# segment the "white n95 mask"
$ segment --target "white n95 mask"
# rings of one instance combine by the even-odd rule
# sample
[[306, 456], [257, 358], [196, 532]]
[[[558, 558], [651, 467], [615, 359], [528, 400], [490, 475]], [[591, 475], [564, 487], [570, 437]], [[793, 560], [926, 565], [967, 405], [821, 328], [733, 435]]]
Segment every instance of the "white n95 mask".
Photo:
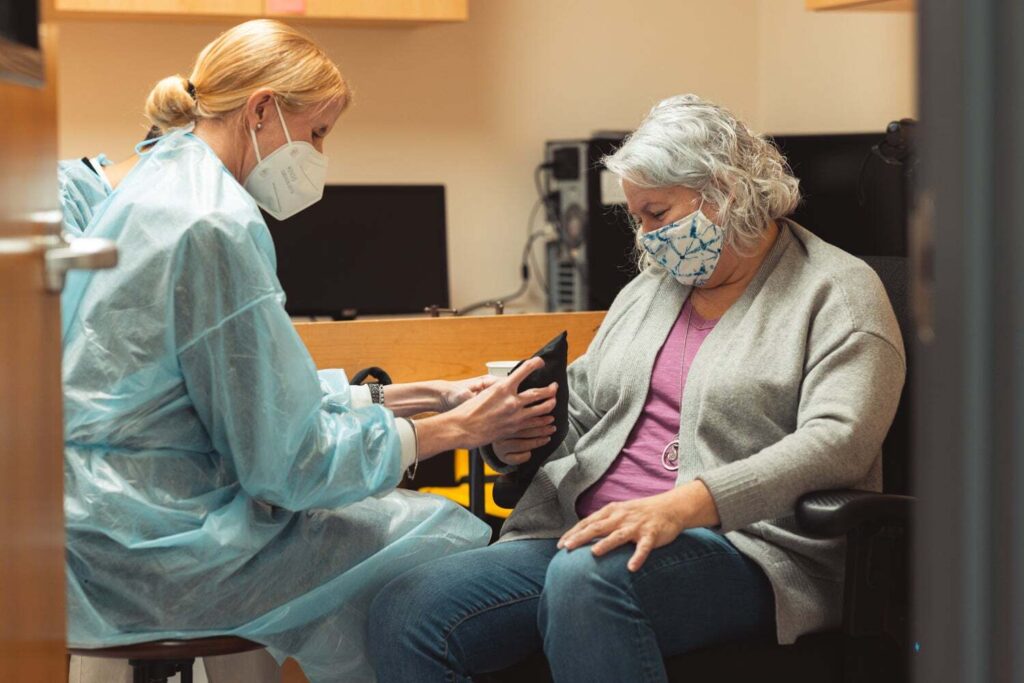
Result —
[[664, 268], [682, 285], [699, 287], [707, 283], [719, 261], [724, 243], [724, 231], [699, 209], [682, 219], [640, 236], [640, 244], [655, 262]]
[[287, 142], [265, 158], [261, 157], [255, 131], [250, 127], [250, 133], [258, 162], [245, 181], [244, 187], [261, 207], [277, 220], [284, 220], [291, 217], [320, 200], [323, 195], [326, 178], [327, 159], [310, 144], [303, 141], [292, 141], [280, 108], [275, 97], [274, 101]]

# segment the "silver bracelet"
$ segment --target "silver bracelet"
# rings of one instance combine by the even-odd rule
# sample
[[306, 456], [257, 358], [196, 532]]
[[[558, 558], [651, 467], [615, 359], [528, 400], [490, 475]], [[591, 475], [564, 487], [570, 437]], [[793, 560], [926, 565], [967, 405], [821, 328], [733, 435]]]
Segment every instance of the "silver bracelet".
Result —
[[372, 383], [367, 385], [369, 389], [372, 404], [383, 405], [384, 401], [383, 390], [383, 385], [376, 383]]
[[415, 457], [414, 462], [407, 470], [407, 474], [410, 481], [414, 480], [418, 469], [419, 455], [418, 434], [416, 424], [412, 419], [404, 418], [412, 429], [414, 440], [414, 449]]

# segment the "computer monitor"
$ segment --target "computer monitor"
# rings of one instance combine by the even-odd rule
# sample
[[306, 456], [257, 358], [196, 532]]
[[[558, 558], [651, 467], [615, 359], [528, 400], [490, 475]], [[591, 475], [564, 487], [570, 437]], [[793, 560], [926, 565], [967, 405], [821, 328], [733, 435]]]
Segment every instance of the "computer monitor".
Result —
[[420, 313], [429, 305], [449, 306], [445, 200], [444, 186], [439, 185], [331, 185], [326, 187], [322, 200], [283, 223], [264, 214], [274, 240], [278, 263], [278, 275], [287, 298], [286, 309], [292, 316], [331, 316], [337, 319], [353, 318], [359, 315]]
[[42, 56], [39, 43], [39, 8], [36, 2], [0, 2], [0, 81], [9, 81], [35, 87], [44, 85], [45, 76]]
[[872, 133], [813, 135], [780, 135], [773, 138], [787, 159], [800, 184], [803, 200], [793, 216], [794, 220], [827, 241], [857, 256], [906, 256], [908, 191], [904, 166], [889, 162], [872, 149], [886, 138], [884, 132]]

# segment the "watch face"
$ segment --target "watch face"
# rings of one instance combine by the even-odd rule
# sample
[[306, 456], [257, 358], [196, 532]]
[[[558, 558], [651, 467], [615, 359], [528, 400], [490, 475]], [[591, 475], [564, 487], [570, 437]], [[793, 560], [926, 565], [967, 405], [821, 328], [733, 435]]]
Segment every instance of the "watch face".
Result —
[[581, 245], [585, 236], [586, 220], [586, 213], [579, 205], [573, 204], [566, 209], [562, 223], [562, 239], [569, 247], [574, 248]]

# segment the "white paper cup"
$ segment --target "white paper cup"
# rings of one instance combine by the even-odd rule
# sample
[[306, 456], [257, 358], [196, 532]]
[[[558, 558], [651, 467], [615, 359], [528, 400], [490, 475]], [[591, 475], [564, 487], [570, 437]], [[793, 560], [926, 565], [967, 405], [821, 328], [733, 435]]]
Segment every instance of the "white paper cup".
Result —
[[491, 361], [486, 363], [487, 370], [489, 375], [499, 377], [507, 377], [515, 366], [518, 365], [519, 361]]

